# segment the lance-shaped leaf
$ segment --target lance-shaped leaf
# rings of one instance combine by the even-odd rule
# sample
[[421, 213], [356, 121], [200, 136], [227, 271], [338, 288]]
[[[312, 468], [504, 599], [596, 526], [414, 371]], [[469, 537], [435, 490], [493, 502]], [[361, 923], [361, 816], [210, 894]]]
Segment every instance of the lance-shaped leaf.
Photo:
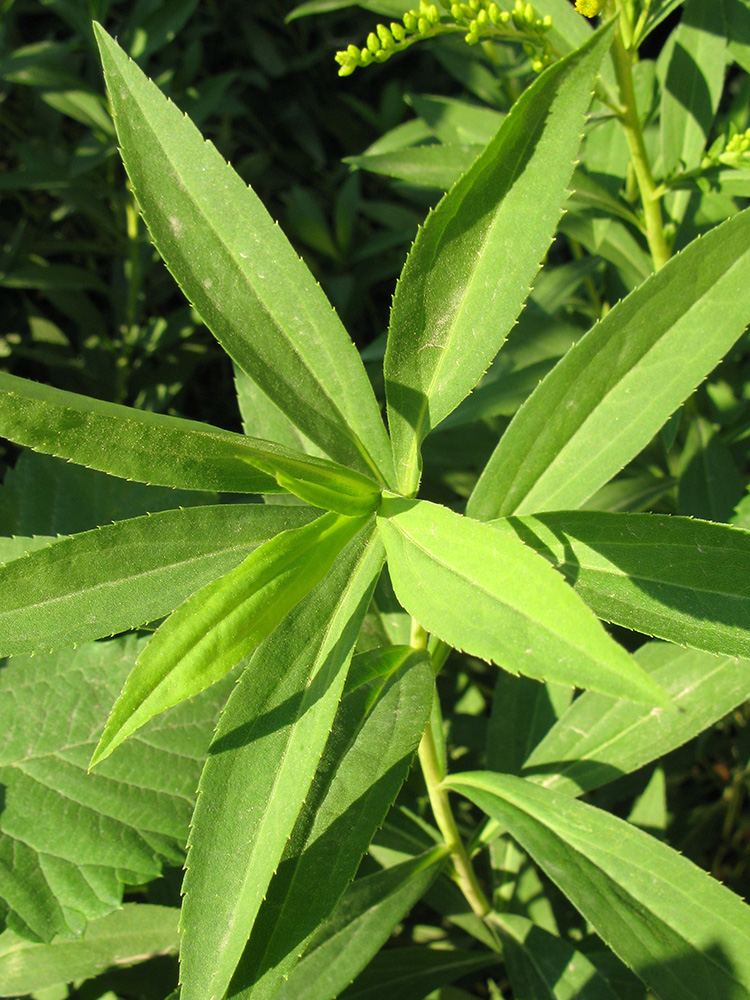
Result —
[[101, 401], [0, 373], [0, 433], [16, 443], [111, 474], [155, 485], [232, 492], [291, 492], [317, 506], [354, 516], [374, 510], [380, 489], [372, 479], [338, 465], [270, 442], [247, 437], [196, 422]]
[[359, 863], [402, 785], [425, 728], [434, 694], [434, 673], [428, 653], [408, 647], [391, 646], [361, 654], [353, 659], [342, 699], [320, 765], [263, 904], [227, 995], [245, 1000], [273, 1000], [318, 927], [325, 921], [356, 872]]
[[153, 241], [172, 274], [225, 350], [295, 424], [334, 459], [372, 475], [379, 468], [386, 477], [393, 471], [389, 444], [374, 395], [358, 355], [338, 317], [315, 280], [253, 192], [184, 115], [153, 84], [99, 25], [94, 25], [123, 159]]
[[663, 1000], [704, 1000], [708, 996], [746, 1000], [750, 995], [750, 909], [741, 899], [671, 848], [612, 815], [516, 777], [485, 772], [468, 772], [449, 778], [444, 784], [466, 796], [509, 831], [594, 927], [605, 943]]
[[192, 595], [159, 627], [137, 662], [113, 708], [91, 762], [91, 767], [109, 755], [119, 744], [153, 716], [193, 696], [221, 678], [268, 636], [295, 604], [323, 579], [342, 549], [370, 518], [350, 518], [330, 513], [307, 525], [279, 534], [255, 550], [240, 565]]
[[494, 952], [483, 950], [470, 951], [461, 949], [434, 949], [422, 947], [401, 947], [382, 950], [347, 989], [339, 994], [340, 1000], [381, 1000], [384, 996], [392, 1000], [412, 1000], [416, 997], [424, 997], [436, 990], [464, 976], [474, 974], [498, 964], [501, 958]]
[[223, 714], [202, 775], [192, 829], [183, 891], [181, 971], [182, 1000], [209, 1000], [223, 997], [245, 946], [257, 914], [305, 800], [332, 727], [351, 655], [384, 555], [376, 538], [362, 534], [339, 557], [328, 576], [289, 616], [256, 653], [230, 699]]
[[563, 512], [531, 517], [511, 518], [490, 522], [503, 532], [513, 532], [552, 563], [601, 619], [670, 641], [728, 655], [750, 656], [750, 532], [736, 527], [685, 518], [651, 514]]
[[568, 942], [521, 916], [505, 913], [492, 914], [492, 922], [499, 929], [503, 946], [503, 954], [514, 995], [520, 998], [527, 997], [537, 1000], [619, 1000], [618, 996], [602, 975], [584, 954], [572, 947]]
[[256, 504], [231, 504], [165, 511], [112, 524], [57, 541], [0, 567], [0, 655], [45, 651], [109, 636], [163, 617], [202, 587], [237, 566], [250, 552], [282, 532], [305, 525], [319, 513], [311, 508]]
[[444, 507], [424, 501], [407, 500], [386, 494], [378, 515], [378, 525], [386, 547], [390, 575], [398, 601], [426, 628], [451, 646], [497, 664], [512, 673], [585, 687], [651, 705], [670, 705], [666, 694], [608, 634], [584, 603], [546, 561], [516, 537], [457, 514]]
[[667, 754], [708, 728], [750, 697], [750, 660], [712, 654], [652, 641], [640, 648], [633, 656], [670, 695], [678, 712], [655, 714], [631, 703], [613, 700], [588, 691], [577, 698], [527, 757], [522, 774], [546, 787], [574, 795], [594, 789]]
[[560, 219], [596, 75], [612, 37], [612, 25], [603, 28], [579, 49], [550, 67], [520, 97], [483, 153], [434, 210], [419, 233], [405, 265], [394, 297], [389, 337], [384, 366], [389, 420], [401, 492], [411, 495], [417, 487], [421, 466], [419, 449], [424, 437], [462, 401], [486, 370], [514, 324]]
[[30, 942], [8, 931], [0, 935], [0, 993], [5, 997], [34, 993], [55, 986], [60, 987], [77, 980], [92, 978], [113, 966], [122, 967], [145, 961], [153, 956], [176, 952], [178, 947], [178, 930], [179, 910], [175, 907], [131, 903], [104, 917], [89, 923], [83, 936], [77, 939], [63, 939], [47, 944]]
[[437, 847], [414, 858], [353, 882], [310, 943], [304, 955], [275, 995], [275, 1000], [333, 1000], [372, 959], [400, 922], [430, 887], [439, 873], [447, 857], [446, 848]]
[[745, 211], [696, 240], [619, 303], [568, 352], [518, 411], [493, 454], [467, 505], [467, 514], [481, 519], [578, 507], [646, 446], [670, 415], [716, 365], [746, 328], [750, 311], [750, 210]]

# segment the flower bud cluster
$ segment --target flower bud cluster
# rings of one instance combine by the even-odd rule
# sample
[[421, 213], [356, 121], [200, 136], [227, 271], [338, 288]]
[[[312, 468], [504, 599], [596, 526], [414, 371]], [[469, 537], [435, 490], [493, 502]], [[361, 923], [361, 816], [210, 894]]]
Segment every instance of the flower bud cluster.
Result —
[[388, 59], [393, 52], [402, 50], [417, 41], [440, 34], [461, 31], [467, 44], [475, 44], [482, 40], [505, 39], [521, 41], [527, 55], [531, 58], [534, 71], [539, 72], [554, 59], [554, 55], [544, 36], [553, 23], [550, 17], [538, 18], [530, 1], [516, 0], [512, 10], [503, 10], [492, 0], [468, 0], [464, 2], [441, 0], [444, 10], [442, 15], [436, 4], [421, 0], [419, 8], [404, 14], [402, 23], [393, 22], [388, 26], [380, 24], [368, 36], [365, 47], [351, 45], [336, 54], [340, 76], [350, 75], [355, 69]]
[[588, 18], [592, 18], [598, 15], [603, 7], [602, 0], [575, 0], [575, 8], [577, 12]]
[[701, 165], [704, 170], [721, 165], [736, 168], [750, 167], [750, 129], [743, 132], [736, 132], [727, 137], [722, 135], [712, 145], [704, 157]]

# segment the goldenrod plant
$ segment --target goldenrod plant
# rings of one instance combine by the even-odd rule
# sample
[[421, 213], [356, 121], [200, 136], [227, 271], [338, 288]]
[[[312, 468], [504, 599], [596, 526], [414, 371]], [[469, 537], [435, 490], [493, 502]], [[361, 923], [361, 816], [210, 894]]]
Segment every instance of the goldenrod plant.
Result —
[[[90, 490], [112, 490], [125, 513], [89, 531], [6, 538], [0, 575], [2, 778], [7, 790], [0, 831], [0, 993], [99, 997], [114, 989], [104, 970], [179, 949], [179, 973], [161, 991], [184, 1000], [311, 1000], [505, 996], [513, 1000], [750, 999], [750, 910], [742, 898], [669, 844], [663, 758], [744, 705], [750, 695], [750, 536], [746, 503], [712, 519], [669, 505], [677, 477], [687, 499], [697, 473], [668, 465], [681, 433], [674, 420], [725, 358], [746, 351], [750, 303], [750, 210], [722, 197], [726, 212], [692, 236], [691, 197], [707, 209], [723, 172], [743, 173], [748, 125], [737, 113], [724, 142], [711, 135], [734, 37], [717, 36], [712, 0], [688, 0], [669, 53], [692, 64], [690, 82], [664, 64], [657, 155], [651, 98], [636, 58], [642, 39], [680, 5], [672, 0], [606, 5], [593, 26], [563, 0], [539, 0], [504, 13], [492, 3], [419, 8], [338, 59], [345, 72], [443, 32], [494, 45], [528, 45], [529, 82], [508, 110], [466, 119], [494, 132], [451, 159], [448, 127], [415, 150], [439, 148], [447, 189], [417, 232], [392, 298], [379, 397], [340, 318], [257, 195], [100, 25], [94, 26], [122, 161], [149, 237], [185, 296], [235, 365], [237, 396], [247, 433], [64, 391], [15, 375], [0, 373], [0, 432], [64, 485], [77, 468]], [[436, 496], [434, 443], [457, 431], [460, 451], [490, 437], [481, 470], [444, 478]], [[181, 906], [138, 893], [185, 857]], [[594, 177], [594, 137], [600, 127], [613, 147], [614, 183]], [[708, 455], [709, 421], [694, 412], [692, 454]], [[609, 808], [620, 778], [637, 782], [630, 809]], [[569, 241], [570, 260], [554, 263], [559, 232]], [[735, 797], [724, 822], [733, 836], [742, 801]], [[652, 477], [633, 500], [640, 462]], [[3, 488], [23, 495], [21, 472]], [[554, 316], [563, 301], [568, 331]]]

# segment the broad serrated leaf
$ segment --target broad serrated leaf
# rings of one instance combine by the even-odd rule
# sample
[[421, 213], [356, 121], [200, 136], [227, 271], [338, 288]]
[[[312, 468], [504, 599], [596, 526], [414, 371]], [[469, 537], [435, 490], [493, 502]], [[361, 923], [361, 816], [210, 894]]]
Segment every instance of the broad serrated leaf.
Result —
[[71, 393], [0, 373], [0, 432], [14, 442], [104, 472], [145, 483], [189, 489], [205, 489], [243, 493], [290, 492], [318, 506], [354, 516], [374, 510], [379, 496], [379, 486], [367, 477], [329, 461], [304, 454], [271, 442], [239, 435], [204, 424], [149, 411], [143, 411]]
[[275, 995], [274, 1000], [333, 1000], [377, 953], [399, 923], [430, 887], [446, 859], [446, 849], [437, 847], [432, 850], [352, 883], [310, 943], [304, 955]]
[[74, 940], [58, 940], [48, 944], [30, 942], [7, 931], [0, 936], [0, 993], [5, 997], [27, 994], [93, 977], [114, 966], [120, 968], [144, 961], [154, 956], [177, 952], [179, 911], [176, 907], [129, 903], [119, 910], [89, 923], [82, 937]]
[[663, 1000], [703, 1000], [711, 995], [728, 1000], [746, 1000], [750, 995], [750, 909], [741, 899], [672, 849], [620, 819], [595, 808], [513, 776], [481, 772], [468, 772], [448, 778], [444, 785], [463, 794], [504, 827], [538, 863], [591, 924], [605, 943]]
[[109, 525], [63, 539], [0, 567], [0, 655], [45, 651], [104, 637], [151, 622], [171, 612], [192, 594], [237, 566], [250, 552], [282, 532], [305, 525], [319, 514], [311, 508], [255, 504], [235, 504], [170, 510]]
[[16, 658], [0, 668], [0, 780], [5, 787], [0, 824], [0, 913], [14, 933], [38, 941], [50, 941], [55, 935], [74, 936], [82, 932], [88, 920], [104, 916], [122, 905], [123, 884], [139, 884], [159, 876], [164, 860], [173, 865], [181, 863], [200, 769], [221, 707], [234, 682], [233, 677], [154, 721], [100, 768], [100, 774], [86, 775], [87, 764], [102, 729], [102, 720], [145, 642], [128, 637], [104, 643], [92, 643], [70, 651]]
[[184, 115], [153, 84], [99, 25], [94, 25], [123, 159], [140, 207], [158, 251], [182, 289], [226, 351], [297, 426], [334, 459], [381, 479], [393, 474], [389, 444], [374, 395], [358, 355], [340, 321], [318, 285], [254, 193]]
[[632, 704], [588, 692], [577, 698], [531, 753], [524, 764], [523, 775], [544, 786], [575, 795], [594, 789], [667, 754], [709, 727], [750, 697], [750, 661], [729, 656], [718, 656], [701, 651], [685, 649], [661, 642], [651, 642], [640, 648], [633, 656], [669, 694], [678, 712], [654, 713]]
[[[407, 259], [394, 297], [384, 369], [389, 420], [400, 490], [412, 495], [419, 481], [421, 441], [470, 392], [497, 353], [520, 312], [542, 258], [554, 236], [565, 199], [597, 71], [612, 39], [612, 25], [603, 28], [578, 50], [548, 68], [516, 102], [488, 147], [433, 211], [419, 233]], [[525, 233], [522, 242], [517, 239], [520, 220]]]
[[482, 520], [507, 515], [576, 508], [642, 450], [671, 414], [717, 364], [746, 328], [750, 312], [750, 210], [746, 210], [692, 243], [611, 310], [606, 317], [577, 342], [519, 410], [493, 454], [468, 503], [467, 513]]
[[606, 632], [583, 602], [546, 561], [516, 537], [457, 514], [444, 507], [424, 501], [407, 500], [386, 494], [378, 515], [378, 526], [388, 554], [389, 570], [397, 598], [422, 626], [451, 646], [497, 664], [511, 673], [599, 690], [650, 705], [670, 705], [667, 695]]
[[392, 646], [358, 655], [352, 662], [342, 700], [317, 771], [227, 994], [245, 1000], [274, 1000], [317, 928], [326, 920], [352, 878], [377, 829], [381, 825], [404, 780], [427, 723], [434, 692], [434, 672], [429, 654], [409, 647]]
[[583, 953], [577, 950], [566, 941], [521, 916], [505, 913], [492, 915], [492, 922], [499, 929], [503, 946], [503, 954], [514, 996], [521, 1000], [528, 998], [535, 1000], [618, 1000], [618, 996], [601, 974]]
[[731, 526], [666, 515], [567, 511], [531, 517], [508, 518], [490, 522], [498, 529], [515, 535], [546, 558], [561, 573], [599, 618], [652, 636], [717, 653], [750, 657], [750, 532]]
[[304, 599], [257, 652], [246, 669], [223, 714], [202, 775], [192, 829], [184, 889], [181, 964], [182, 1000], [208, 1000], [223, 997], [245, 946], [257, 914], [309, 790], [335, 716], [354, 644], [382, 563], [382, 547], [374, 537], [355, 539], [337, 560], [330, 573], [308, 597]]
[[158, 628], [137, 662], [111, 712], [90, 766], [95, 766], [150, 718], [198, 693], [222, 678], [272, 632], [287, 613], [323, 579], [340, 552], [370, 519], [348, 517], [329, 513], [302, 527], [282, 532], [254, 550], [239, 566], [195, 592]]

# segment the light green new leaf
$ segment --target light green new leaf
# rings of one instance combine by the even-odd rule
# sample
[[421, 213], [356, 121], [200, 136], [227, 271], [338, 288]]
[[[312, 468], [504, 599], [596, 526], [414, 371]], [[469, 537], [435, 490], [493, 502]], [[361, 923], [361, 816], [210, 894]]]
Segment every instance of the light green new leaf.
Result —
[[175, 907], [131, 903], [103, 918], [89, 923], [83, 936], [77, 939], [61, 939], [49, 944], [30, 942], [7, 931], [0, 936], [0, 994], [4, 997], [21, 995], [94, 977], [113, 966], [120, 968], [141, 962], [156, 955], [177, 953], [179, 910]]
[[109, 755], [120, 743], [152, 717], [194, 695], [220, 679], [271, 633], [292, 607], [323, 579], [339, 553], [370, 518], [351, 518], [329, 513], [302, 527], [282, 532], [255, 550], [237, 567], [193, 594], [156, 631], [135, 666], [113, 708], [91, 762], [92, 767]]
[[242, 1000], [274, 1000], [316, 930], [328, 917], [357, 870], [363, 856], [404, 781], [426, 725], [434, 692], [434, 673], [430, 656], [409, 646], [391, 646], [358, 655], [352, 661], [344, 693], [321, 762], [256, 921], [227, 995]]
[[181, 865], [200, 772], [220, 710], [236, 679], [231, 675], [208, 691], [155, 719], [101, 766], [98, 774], [86, 774], [88, 762], [103, 727], [103, 720], [145, 642], [130, 635], [107, 642], [88, 643], [74, 650], [16, 657], [0, 669], [0, 778], [4, 791], [0, 821], [0, 914], [17, 935], [47, 943], [57, 935], [74, 938], [83, 932], [87, 921], [97, 919], [121, 907], [124, 884], [138, 885], [159, 877], [163, 864]]
[[108, 636], [153, 621], [170, 613], [193, 593], [238, 565], [250, 552], [282, 532], [305, 525], [319, 513], [310, 508], [255, 504], [230, 504], [165, 511], [116, 523], [63, 539], [0, 567], [0, 655], [7, 656], [25, 652], [46, 651]]
[[521, 673], [530, 677], [585, 687], [647, 704], [670, 705], [667, 695], [606, 632], [585, 604], [546, 561], [516, 537], [457, 514], [444, 507], [423, 501], [406, 500], [386, 494], [378, 515], [378, 526], [387, 550], [389, 570], [396, 595], [405, 608], [429, 631], [451, 646], [497, 664], [512, 673]]
[[437, 847], [416, 857], [355, 881], [344, 894], [310, 944], [304, 955], [275, 995], [273, 1000], [334, 1000], [340, 993], [377, 953], [399, 923], [429, 888], [439, 873], [446, 858], [446, 849]]
[[750, 657], [750, 532], [732, 526], [666, 515], [572, 511], [497, 520], [491, 524], [506, 533], [514, 533], [558, 569], [599, 618], [653, 636], [717, 653]]
[[500, 348], [520, 312], [542, 258], [554, 236], [565, 199], [596, 75], [612, 38], [612, 25], [602, 28], [585, 45], [550, 67], [520, 97], [481, 156], [431, 213], [410, 251], [394, 296], [388, 344], [384, 365], [389, 422], [401, 492], [413, 494], [420, 476], [420, 446], [425, 436], [459, 404], [479, 380]]
[[667, 754], [709, 727], [750, 697], [750, 660], [721, 656], [653, 641], [640, 648], [633, 656], [669, 694], [678, 711], [670, 713], [652, 712], [623, 701], [616, 701], [588, 691], [575, 700], [526, 759], [522, 774], [540, 784], [575, 796], [594, 789]]
[[678, 853], [619, 818], [516, 777], [485, 772], [468, 772], [449, 778], [444, 785], [462, 793], [504, 827], [538, 863], [591, 924], [605, 943], [663, 1000], [703, 1000], [707, 997], [720, 997], [724, 1000], [746, 1000], [750, 995], [750, 908], [742, 900]]
[[223, 997], [243, 951], [259, 909], [310, 788], [333, 723], [353, 648], [383, 559], [382, 546], [371, 536], [355, 540], [339, 557], [326, 579], [301, 603], [257, 651], [229, 701], [219, 725], [202, 775], [192, 829], [184, 888], [181, 965], [182, 1000], [210, 1000]]
[[612, 309], [605, 318], [576, 343], [519, 410], [497, 446], [468, 503], [467, 514], [484, 520], [506, 515], [576, 508], [642, 450], [681, 402], [697, 387], [744, 331], [750, 315], [750, 210], [746, 210], [692, 243]]
[[393, 475], [389, 444], [374, 395], [359, 356], [325, 295], [253, 192], [183, 114], [151, 83], [100, 25], [94, 25], [125, 166], [156, 247], [179, 284], [222, 346], [292, 421], [333, 459], [381, 479]]
[[270, 442], [239, 435], [204, 424], [148, 411], [143, 411], [55, 389], [0, 372], [0, 433], [16, 443], [121, 477], [162, 486], [247, 493], [288, 491], [315, 505], [353, 516], [374, 510], [379, 496], [379, 486], [370, 478], [333, 463]]
[[507, 913], [493, 913], [492, 922], [500, 931], [503, 947], [503, 954], [514, 996], [522, 1000], [528, 997], [534, 1000], [618, 1000], [618, 996], [606, 980], [586, 956], [564, 940], [523, 917]]

